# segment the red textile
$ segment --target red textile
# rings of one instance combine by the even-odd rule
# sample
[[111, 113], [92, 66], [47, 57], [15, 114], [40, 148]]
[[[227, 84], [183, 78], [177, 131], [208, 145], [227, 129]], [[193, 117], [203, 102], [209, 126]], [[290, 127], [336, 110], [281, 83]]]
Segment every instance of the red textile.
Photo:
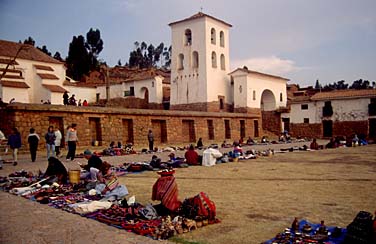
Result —
[[187, 150], [185, 154], [186, 162], [187, 164], [192, 165], [198, 165], [199, 163], [198, 161], [199, 157], [197, 152], [193, 150], [188, 150], [188, 152]]
[[153, 186], [152, 199], [153, 200], [161, 200], [161, 203], [168, 209], [172, 211], [175, 211], [180, 207], [181, 203], [178, 199], [178, 190], [176, 182], [174, 176], [162, 176], [157, 180]]

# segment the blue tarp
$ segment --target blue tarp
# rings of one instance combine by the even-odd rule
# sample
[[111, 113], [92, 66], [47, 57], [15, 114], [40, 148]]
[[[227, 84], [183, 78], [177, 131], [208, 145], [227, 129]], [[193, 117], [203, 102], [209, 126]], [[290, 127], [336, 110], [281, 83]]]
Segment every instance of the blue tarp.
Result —
[[[329, 235], [329, 239], [324, 242], [327, 244], [339, 244], [343, 243], [346, 234], [346, 230], [345, 228], [341, 228], [341, 235], [335, 238], [331, 235]], [[319, 228], [320, 224], [317, 224], [311, 223], [305, 220], [301, 220], [299, 223], [299, 232], [302, 232], [303, 228], [303, 227], [305, 224], [309, 224], [312, 228], [312, 230], [310, 234], [313, 235], [318, 228]], [[333, 233], [333, 232], [336, 227], [337, 226], [326, 226], [326, 227], [328, 230], [328, 232]], [[291, 233], [291, 239], [290, 244], [293, 244], [294, 232], [291, 231], [291, 228], [289, 228]], [[265, 244], [271, 244], [276, 239], [274, 238], [273, 238], [269, 240], [265, 242], [263, 243]], [[282, 230], [281, 234], [283, 232]]]

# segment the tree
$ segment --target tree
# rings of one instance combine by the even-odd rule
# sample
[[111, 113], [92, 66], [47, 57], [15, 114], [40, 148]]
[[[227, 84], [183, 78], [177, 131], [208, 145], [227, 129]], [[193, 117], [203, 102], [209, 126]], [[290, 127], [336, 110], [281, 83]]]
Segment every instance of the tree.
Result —
[[341, 80], [336, 82], [335, 83], [326, 85], [324, 86], [324, 90], [343, 90], [348, 89], [348, 84], [346, 84], [345, 80]]
[[354, 81], [350, 87], [350, 89], [368, 89], [373, 88], [373, 84], [372, 86], [368, 80], [364, 80], [360, 79], [355, 81]]
[[85, 46], [88, 51], [88, 53], [90, 60], [90, 70], [93, 70], [98, 68], [99, 67], [98, 58], [99, 53], [103, 50], [103, 40], [101, 39], [100, 32], [98, 29], [93, 30], [95, 29], [90, 28], [89, 32], [86, 35], [86, 41]]
[[58, 60], [63, 62], [64, 60], [62, 58], [60, 53], [59, 52], [55, 52], [54, 56], [52, 57]]
[[45, 44], [44, 46], [43, 44], [42, 48], [38, 47], [36, 48], [38, 49], [45, 53], [46, 54], [50, 56], [51, 56], [51, 52], [49, 52]]
[[35, 40], [31, 37], [30, 36], [26, 39], [25, 39], [23, 43], [25, 44], [29, 44], [30, 45], [35, 46]]
[[167, 68], [165, 69], [169, 69], [171, 65], [171, 52], [172, 48], [171, 45], [168, 47], [164, 47], [163, 54], [162, 52], [164, 64], [163, 62], [162, 67]]
[[317, 78], [315, 85], [315, 89], [321, 89], [322, 88], [321, 84], [320, 84], [318, 79]]
[[118, 66], [122, 66], [121, 59], [119, 59], [117, 64]]
[[[147, 68], [154, 67], [158, 67], [158, 62], [161, 61], [161, 57], [169, 57], [168, 50], [166, 49], [165, 48], [163, 43], [160, 43], [156, 48], [155, 46], [151, 44], [149, 45], [145, 42], [140, 43], [136, 41], [134, 50], [130, 52], [129, 59], [129, 66], [132, 67]], [[165, 64], [166, 66], [166, 61]]]
[[70, 42], [69, 48], [68, 55], [66, 59], [67, 67], [67, 72], [68, 76], [69, 76], [76, 80], [80, 80], [84, 74], [87, 74], [90, 70], [90, 59], [89, 54], [85, 46], [85, 41], [84, 37], [81, 35], [77, 37], [75, 36], [74, 36], [71, 43]]

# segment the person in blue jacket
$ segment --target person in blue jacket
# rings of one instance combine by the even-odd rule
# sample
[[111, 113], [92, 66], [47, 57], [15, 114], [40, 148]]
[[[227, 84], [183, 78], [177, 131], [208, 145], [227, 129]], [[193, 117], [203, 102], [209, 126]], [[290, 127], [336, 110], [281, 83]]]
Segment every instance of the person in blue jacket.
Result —
[[19, 132], [16, 127], [12, 128], [12, 132], [9, 136], [8, 139], [8, 144], [13, 153], [13, 165], [15, 166], [17, 165], [18, 157], [18, 150], [21, 146], [21, 137]]

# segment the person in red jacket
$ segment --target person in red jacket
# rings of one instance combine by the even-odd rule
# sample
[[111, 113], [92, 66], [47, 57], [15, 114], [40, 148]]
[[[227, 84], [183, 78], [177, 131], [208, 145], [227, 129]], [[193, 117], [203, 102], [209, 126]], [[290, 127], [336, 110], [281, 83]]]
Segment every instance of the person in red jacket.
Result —
[[197, 152], [195, 150], [193, 145], [191, 144], [189, 148], [186, 152], [185, 155], [186, 163], [189, 165], [199, 165], [199, 156]]

